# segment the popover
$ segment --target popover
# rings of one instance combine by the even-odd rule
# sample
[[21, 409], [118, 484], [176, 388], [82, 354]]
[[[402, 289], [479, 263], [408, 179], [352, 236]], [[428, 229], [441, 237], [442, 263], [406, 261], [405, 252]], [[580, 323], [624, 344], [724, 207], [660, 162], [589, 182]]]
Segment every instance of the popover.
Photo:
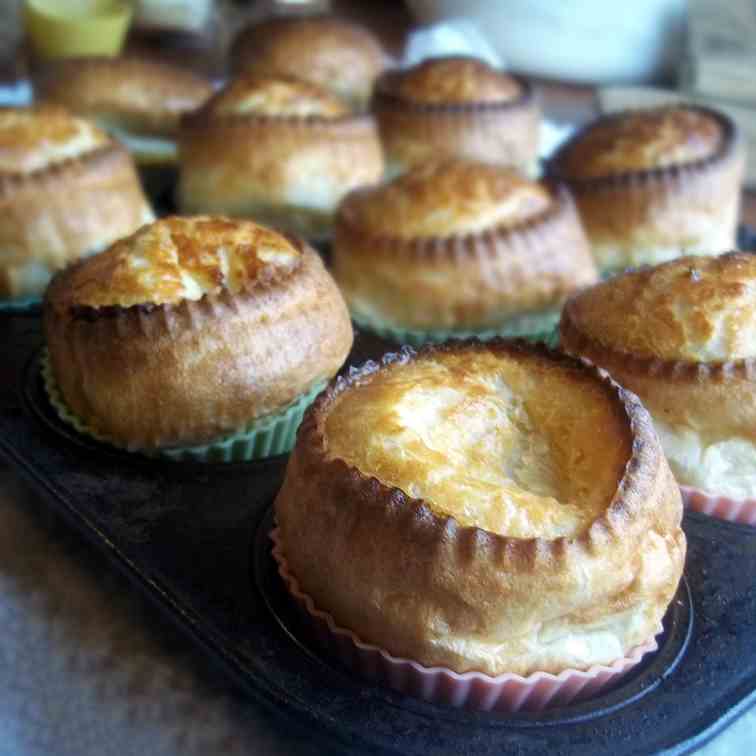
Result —
[[336, 374], [352, 345], [352, 331], [344, 302], [316, 252], [305, 244], [252, 222], [218, 217], [167, 218], [145, 227], [96, 256], [68, 268], [53, 280], [45, 298], [44, 325], [52, 372], [67, 407], [93, 432], [120, 447], [143, 450], [208, 443], [281, 411], [306, 392]]
[[0, 108], [0, 299], [16, 299], [40, 295], [54, 272], [74, 260], [102, 249], [116, 239], [130, 233], [154, 217], [144, 196], [131, 158], [127, 151], [91, 123], [75, 117], [59, 106], [37, 106], [29, 108]]
[[314, 16], [305, 18], [272, 18], [247, 26], [235, 39], [231, 52], [232, 65], [237, 74], [253, 71], [282, 74], [296, 77], [329, 89], [356, 108], [364, 108], [368, 103], [375, 79], [387, 67], [388, 59], [376, 37], [365, 28], [346, 20], [330, 16]]
[[179, 203], [184, 212], [218, 212], [234, 216], [250, 217], [308, 237], [321, 237], [330, 235], [333, 213], [340, 199], [353, 188], [378, 181], [383, 173], [382, 152], [372, 118], [367, 114], [355, 115], [342, 100], [316, 85], [292, 78], [254, 74], [237, 79], [216, 95], [197, 113], [183, 120], [180, 140], [181, 170], [179, 189]]
[[183, 68], [158, 62], [130, 57], [119, 58], [81, 58], [57, 61], [37, 75], [34, 86], [36, 99], [63, 105], [76, 114], [93, 121], [126, 145], [140, 164], [169, 164], [177, 161], [177, 139], [180, 117], [199, 108], [211, 96], [213, 89], [208, 80]]
[[475, 670], [490, 675], [583, 669], [622, 658], [630, 648], [655, 635], [680, 580], [686, 550], [680, 494], [647, 413], [637, 398], [597, 371], [569, 357], [521, 342], [459, 343], [386, 357], [381, 365], [370, 363], [333, 382], [306, 414], [275, 507], [282, 549], [293, 575], [316, 606], [365, 642], [428, 667], [442, 666], [459, 673]]
[[373, 330], [424, 331], [432, 341], [434, 336], [491, 329], [550, 328], [556, 323], [561, 306], [568, 295], [598, 278], [587, 243], [568, 191], [563, 187], [530, 181], [509, 168], [468, 160], [446, 159], [419, 166], [385, 184], [355, 190], [344, 199], [337, 214], [333, 247], [333, 271], [356, 321]]
[[586, 290], [569, 301], [564, 309], [560, 329], [563, 348], [608, 370], [619, 383], [636, 393], [649, 410], [678, 483], [736, 499], [756, 498], [756, 385], [754, 369], [756, 326], [756, 256], [749, 253], [731, 253], [720, 256], [684, 257], [656, 266], [629, 272]]
[[432, 159], [447, 157], [467, 158], [516, 167], [531, 174], [537, 161], [540, 115], [530, 84], [490, 66], [482, 60], [468, 57], [444, 57], [428, 59], [410, 68], [386, 71], [376, 83], [373, 105], [386, 155], [389, 174], [394, 175]]
[[734, 248], [745, 156], [742, 142], [732, 121], [720, 112], [692, 104], [622, 112], [605, 116], [588, 125], [558, 150], [548, 165], [548, 174], [567, 183], [572, 191], [598, 265], [603, 270], [612, 271], [642, 264], [655, 264], [689, 254], [720, 253]]

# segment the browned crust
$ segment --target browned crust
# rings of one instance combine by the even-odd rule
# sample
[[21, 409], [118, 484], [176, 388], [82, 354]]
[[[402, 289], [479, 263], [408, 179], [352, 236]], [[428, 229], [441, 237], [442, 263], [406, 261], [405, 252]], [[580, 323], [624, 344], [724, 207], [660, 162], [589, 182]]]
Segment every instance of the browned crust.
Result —
[[33, 259], [52, 273], [79, 257], [132, 232], [142, 224], [149, 209], [131, 158], [127, 150], [117, 143], [110, 142], [100, 148], [29, 173], [0, 173], [0, 248], [3, 252], [3, 263], [0, 272], [0, 296], [17, 296], [23, 292], [16, 291], [15, 272]]
[[[329, 16], [316, 16], [307, 18], [273, 18], [247, 26], [237, 36], [232, 44], [230, 56], [234, 70], [239, 73], [255, 68], [277, 71], [325, 86], [354, 102], [364, 104], [369, 98], [374, 81], [387, 65], [388, 59], [376, 38], [365, 28], [341, 18]], [[352, 55], [359, 54], [359, 61], [351, 60], [352, 67], [341, 65], [341, 58], [346, 53]], [[331, 63], [326, 49], [331, 51]], [[338, 66], [333, 62], [335, 54]]]
[[[567, 177], [560, 169], [560, 160], [581, 136], [581, 131], [559, 149], [547, 164], [546, 175], [567, 183], [572, 191], [599, 266], [605, 269], [664, 261], [677, 249], [680, 254], [719, 251], [734, 246], [745, 157], [742, 140], [733, 122], [724, 114], [699, 106], [688, 106], [715, 119], [722, 129], [723, 137], [720, 148], [707, 158], [676, 165], [623, 173], [599, 178], [576, 179]], [[599, 121], [621, 118], [625, 113], [605, 115]], [[661, 256], [654, 250], [662, 250]]]
[[581, 330], [574, 319], [577, 296], [567, 302], [563, 310], [560, 325], [560, 342], [564, 350], [573, 355], [581, 357], [605, 369], [621, 384], [638, 395], [654, 416], [670, 424], [682, 424], [716, 433], [722, 437], [735, 436], [754, 437], [756, 424], [756, 358], [719, 362], [704, 362], [661, 359], [641, 356], [600, 344]]
[[[186, 212], [209, 211], [231, 215], [261, 217], [261, 212], [268, 210], [278, 211], [291, 209], [292, 213], [278, 215], [276, 224], [294, 233], [317, 237], [329, 230], [333, 211], [341, 198], [354, 187], [379, 181], [383, 173], [383, 157], [374, 122], [369, 115], [357, 115], [334, 119], [318, 117], [272, 117], [247, 114], [217, 116], [203, 110], [183, 121], [180, 139], [181, 172], [178, 192], [180, 205]], [[300, 196], [308, 186], [317, 187], [318, 181], [325, 181], [332, 196], [331, 205], [313, 213], [312, 228], [307, 218], [300, 218], [298, 213], [309, 208], [295, 205], [289, 197], [293, 187]], [[308, 173], [303, 169], [302, 154], [307, 155]], [[318, 169], [312, 174], [312, 166], [317, 159]]]
[[402, 72], [388, 71], [379, 78], [375, 87], [372, 104], [388, 161], [407, 167], [424, 162], [431, 157], [454, 156], [527, 168], [536, 160], [538, 152], [538, 127], [540, 115], [531, 84], [524, 80], [513, 76], [521, 88], [521, 94], [515, 99], [498, 102], [476, 102], [461, 104], [449, 104], [421, 103], [398, 96], [393, 90], [393, 83]]
[[215, 102], [224, 92], [220, 91], [201, 108], [182, 117], [181, 124], [182, 132], [200, 131], [217, 128], [239, 128], [245, 126], [253, 126], [262, 123], [284, 128], [308, 129], [317, 127], [327, 129], [331, 126], [334, 134], [346, 135], [373, 125], [374, 121], [370, 114], [356, 113], [338, 117], [332, 117], [315, 115], [301, 116], [275, 115], [266, 115], [254, 112], [242, 113], [217, 113], [214, 108]]
[[[53, 66], [47, 66], [34, 78], [35, 99], [63, 104], [73, 112], [91, 118], [103, 117], [119, 123], [123, 128], [144, 136], [172, 136], [176, 134], [181, 116], [200, 107], [212, 95], [213, 87], [208, 80], [188, 70], [159, 62], [129, 58], [80, 58], [57, 62]], [[141, 102], [124, 98], [118, 90], [124, 79], [143, 86], [145, 99]]]
[[[358, 298], [372, 300], [384, 310], [386, 318], [403, 327], [473, 327], [493, 325], [513, 315], [560, 307], [565, 298], [579, 288], [596, 282], [597, 273], [570, 195], [565, 185], [548, 186], [553, 199], [546, 212], [509, 227], [492, 228], [482, 232], [456, 236], [407, 239], [372, 234], [360, 228], [352, 214], [349, 196], [341, 204], [336, 219], [333, 252], [334, 275], [350, 304]], [[429, 283], [426, 277], [430, 269], [436, 273]], [[438, 274], [447, 273], [442, 282]]]
[[645, 186], [655, 181], [661, 181], [670, 176], [680, 177], [686, 174], [696, 174], [729, 159], [737, 149], [742, 138], [734, 122], [724, 113], [700, 105], [685, 105], [686, 109], [700, 112], [716, 121], [722, 130], [721, 146], [710, 156], [706, 158], [664, 167], [657, 167], [639, 171], [629, 171], [603, 177], [579, 178], [569, 177], [560, 169], [560, 163], [575, 143], [579, 142], [587, 131], [596, 125], [621, 119], [634, 112], [630, 110], [620, 111], [606, 114], [596, 119], [577, 132], [563, 144], [548, 161], [546, 167], [546, 174], [557, 180], [567, 182], [575, 193], [599, 191], [605, 188], [635, 185]]
[[[684, 563], [685, 539], [679, 527], [682, 513], [680, 493], [665, 460], [649, 416], [637, 397], [614, 383], [605, 373], [560, 353], [521, 342], [496, 341], [485, 344], [470, 342], [424, 348], [419, 355], [455, 350], [491, 350], [514, 356], [540, 356], [596, 377], [616, 407], [626, 418], [632, 437], [632, 454], [607, 510], [579, 535], [553, 539], [508, 537], [476, 527], [463, 527], [452, 517], [437, 515], [424, 499], [414, 499], [328, 454], [325, 424], [331, 404], [352, 386], [367, 381], [385, 365], [413, 360], [413, 350], [385, 356], [381, 365], [371, 362], [335, 380], [306, 413], [275, 507], [287, 558], [302, 587], [322, 610], [332, 613], [337, 623], [393, 653], [430, 665], [440, 664], [464, 673], [464, 661], [436, 650], [425, 642], [428, 618], [415, 618], [413, 609], [403, 631], [396, 632], [367, 606], [359, 607], [359, 597], [345, 599], [358, 616], [346, 616], [330, 581], [355, 585], [354, 591], [367, 594], [374, 581], [387, 591], [393, 584], [416, 596], [416, 602], [434, 601], [446, 608], [450, 632], [477, 636], [506, 619], [514, 636], [539, 626], [544, 613], [553, 618], [565, 602], [574, 609], [576, 624], [632, 606], [633, 591], [643, 592], [655, 608], [647, 618], [649, 636], [673, 597]], [[652, 532], [666, 538], [674, 573], [653, 589], [627, 577], [642, 558], [644, 539]], [[509, 671], [525, 674], [534, 671], [525, 657], [518, 668], [481, 670], [491, 675]], [[320, 557], [317, 574], [308, 569], [309, 560]], [[335, 578], [336, 562], [348, 573]], [[472, 615], [480, 624], [464, 626]], [[573, 590], [582, 598], [572, 605]], [[558, 665], [541, 671], [561, 672]]]
[[95, 430], [130, 450], [202, 443], [242, 428], [247, 422], [281, 409], [318, 382], [335, 374], [351, 348], [352, 332], [347, 310], [336, 287], [314, 250], [295, 240], [304, 253], [302, 263], [287, 277], [274, 276], [255, 282], [239, 294], [223, 293], [177, 304], [98, 308], [72, 307], [66, 291], [72, 268], [58, 275], [49, 286], [44, 305], [44, 326], [53, 372], [68, 407]]

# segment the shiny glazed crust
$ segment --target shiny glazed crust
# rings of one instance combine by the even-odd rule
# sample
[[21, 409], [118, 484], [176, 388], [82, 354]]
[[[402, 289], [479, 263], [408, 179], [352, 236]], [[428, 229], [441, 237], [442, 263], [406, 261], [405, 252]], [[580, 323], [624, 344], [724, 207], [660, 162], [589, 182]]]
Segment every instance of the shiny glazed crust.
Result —
[[[560, 327], [561, 344], [566, 351], [585, 358], [607, 370], [617, 381], [640, 397], [653, 416], [667, 427], [688, 429], [693, 435], [687, 440], [704, 446], [736, 438], [756, 444], [756, 355], [741, 351], [749, 344], [740, 342], [741, 331], [749, 332], [754, 315], [748, 303], [755, 276], [753, 255], [745, 253], [733, 253], [717, 258], [684, 258], [650, 269], [630, 272], [592, 288], [568, 301], [563, 311]], [[710, 339], [723, 344], [724, 351], [740, 349], [740, 357], [728, 359], [726, 353], [715, 359], [695, 359], [696, 352], [706, 356], [704, 348]], [[618, 285], [638, 304], [632, 309], [617, 302], [613, 291]], [[640, 317], [648, 299], [644, 294], [652, 286], [660, 297], [651, 299], [645, 322]], [[619, 341], [620, 321], [626, 322], [626, 338]], [[701, 284], [700, 295], [691, 298], [691, 291]], [[699, 280], [698, 274], [690, 275], [697, 267], [704, 271]], [[682, 477], [680, 483], [691, 483]], [[728, 341], [728, 334], [737, 341]]]
[[124, 147], [109, 141], [104, 146], [29, 173], [0, 173], [0, 297], [15, 297], [42, 294], [51, 274], [84, 255], [98, 251], [120, 237], [130, 233], [153, 217], [140, 185], [131, 157]]
[[238, 294], [225, 289], [221, 293], [164, 305], [141, 304], [128, 307], [86, 307], [71, 305], [70, 281], [78, 266], [67, 269], [53, 280], [44, 301], [44, 326], [53, 372], [68, 407], [90, 427], [128, 449], [197, 445], [236, 431], [252, 420], [278, 411], [318, 382], [335, 375], [353, 343], [351, 325], [341, 296], [315, 251], [294, 239], [302, 254], [301, 263], [288, 273], [253, 280]]
[[[293, 574], [318, 607], [367, 642], [427, 666], [444, 666], [460, 673], [476, 669], [487, 674], [553, 672], [612, 661], [653, 635], [677, 587], [685, 556], [685, 537], [680, 529], [681, 499], [647, 415], [635, 396], [623, 390], [600, 373], [569, 358], [516, 342], [471, 343], [425, 349], [417, 358], [407, 353], [384, 357], [384, 367], [371, 363], [333, 382], [306, 415], [275, 506], [284, 552]], [[599, 382], [631, 438], [631, 455], [607, 510], [577, 536], [555, 538], [510, 538], [474, 526], [462, 527], [454, 518], [437, 515], [431, 506], [331, 456], [325, 428], [330, 409], [341, 394], [366, 381], [387, 365], [428, 358], [452, 349], [469, 350], [472, 360], [478, 350], [492, 350], [506, 358], [565, 371], [565, 390], [579, 391], [584, 381]], [[600, 627], [613, 642], [591, 644], [590, 635]], [[543, 397], [558, 411], [564, 397]]]
[[233, 44], [231, 54], [234, 70], [238, 73], [251, 70], [273, 71], [297, 77], [328, 88], [354, 104], [364, 106], [369, 99], [375, 78], [386, 68], [388, 60], [376, 38], [366, 29], [344, 20], [330, 17], [312, 18], [283, 18], [271, 19], [249, 26], [239, 34]]
[[116, 126], [125, 131], [144, 136], [173, 136], [177, 133], [181, 116], [198, 108], [209, 98], [213, 90], [209, 81], [187, 70], [162, 63], [132, 58], [82, 58], [63, 61], [57, 61], [35, 79], [35, 97], [40, 100], [61, 104], [76, 113], [99, 122], [105, 127]]
[[345, 116], [341, 118], [265, 116], [246, 114], [216, 116], [204, 110], [184, 121], [180, 139], [181, 169], [178, 192], [179, 204], [184, 212], [211, 212], [255, 219], [309, 237], [322, 237], [330, 232], [333, 213], [340, 199], [353, 188], [378, 181], [384, 172], [381, 148], [372, 118], [366, 115]]
[[[710, 142], [712, 151], [708, 156], [688, 162], [670, 162], [658, 153], [659, 167], [615, 172], [610, 175], [579, 177], [569, 157], [593, 127], [637, 116], [631, 111], [604, 116], [588, 126], [559, 149], [548, 165], [547, 175], [567, 183], [573, 194], [598, 265], [602, 270], [662, 262], [687, 254], [706, 254], [734, 248], [745, 159], [742, 141], [733, 122], [724, 114], [698, 106], [686, 106], [687, 110], [700, 113], [719, 126], [722, 139], [713, 142], [710, 134], [701, 134], [702, 144], [695, 147], [698, 153]], [[628, 145], [628, 161], [638, 151], [638, 145]], [[591, 164], [590, 150], [582, 148], [587, 165]], [[680, 149], [679, 143], [669, 149]]]
[[379, 128], [388, 166], [392, 172], [399, 172], [432, 159], [448, 156], [475, 159], [529, 170], [537, 160], [540, 113], [530, 85], [525, 80], [515, 79], [519, 88], [519, 95], [498, 101], [454, 103], [420, 102], [403, 97], [397, 93], [404, 73], [400, 71], [388, 71], [381, 76], [376, 83], [372, 104]]
[[359, 202], [360, 190], [343, 202], [336, 218], [333, 247], [333, 272], [352, 311], [371, 320], [401, 328], [483, 328], [502, 324], [514, 316], [559, 308], [570, 293], [596, 281], [597, 275], [587, 243], [568, 192], [563, 186], [550, 186], [550, 208], [534, 217], [507, 227], [495, 227], [463, 235], [410, 238], [373, 232], [361, 226], [353, 214], [353, 206]]

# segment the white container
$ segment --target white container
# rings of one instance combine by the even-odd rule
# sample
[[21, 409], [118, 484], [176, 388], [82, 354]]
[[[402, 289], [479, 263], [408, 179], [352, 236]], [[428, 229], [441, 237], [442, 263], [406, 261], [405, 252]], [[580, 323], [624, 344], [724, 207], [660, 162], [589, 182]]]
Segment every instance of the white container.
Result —
[[501, 56], [509, 68], [533, 75], [588, 83], [635, 83], [656, 81], [672, 75], [682, 54], [686, 13], [686, 0], [630, 0], [623, 2], [608, 0], [406, 0], [421, 23], [432, 23], [461, 18], [472, 21]]

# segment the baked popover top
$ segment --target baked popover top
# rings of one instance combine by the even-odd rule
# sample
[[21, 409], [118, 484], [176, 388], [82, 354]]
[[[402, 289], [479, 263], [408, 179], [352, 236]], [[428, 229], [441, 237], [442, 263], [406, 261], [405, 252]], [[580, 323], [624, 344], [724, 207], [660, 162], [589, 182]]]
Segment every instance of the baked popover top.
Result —
[[297, 117], [338, 118], [350, 115], [350, 109], [341, 99], [316, 84], [286, 76], [278, 75], [248, 74], [233, 81], [225, 88], [214, 96], [203, 110], [204, 114], [217, 117], [227, 116], [254, 115], [277, 117]]
[[720, 149], [724, 140], [722, 125], [714, 116], [705, 110], [692, 107], [678, 106], [628, 111], [601, 118], [589, 126], [568, 145], [557, 158], [557, 172], [567, 179], [584, 179], [599, 178], [693, 163], [714, 156]]
[[459, 105], [477, 103], [495, 103], [516, 100], [522, 93], [522, 88], [514, 78], [477, 58], [460, 56], [450, 57], [430, 58], [406, 70], [392, 73], [387, 88], [394, 95], [411, 102], [432, 105]]
[[73, 116], [66, 110], [57, 106], [43, 105], [26, 108], [0, 108], [0, 173], [27, 174], [44, 169], [54, 164], [84, 155], [110, 143], [109, 137], [94, 125]]
[[479, 162], [456, 159], [428, 163], [413, 169], [386, 184], [357, 190], [345, 199], [344, 210], [352, 224], [372, 234], [404, 238], [423, 237], [443, 237], [480, 232], [491, 228], [506, 228], [521, 224], [545, 212], [553, 202], [549, 190], [541, 184], [524, 178], [513, 169]]
[[175, 304], [183, 300], [197, 300], [208, 294], [217, 294], [224, 290], [237, 293], [256, 281], [285, 276], [299, 265], [302, 257], [301, 250], [283, 235], [250, 221], [217, 217], [198, 216], [194, 217], [168, 217], [143, 227], [130, 236], [117, 242], [104, 252], [87, 260], [72, 271], [66, 296], [72, 306], [92, 307]]
[[667, 361], [720, 362], [756, 357], [756, 254], [737, 252], [716, 257], [692, 256], [680, 258], [658, 266], [629, 272], [599, 284], [579, 294], [567, 304], [565, 313], [574, 327], [599, 345], [644, 358], [655, 358]]
[[574, 536], [583, 532], [609, 507], [632, 451], [632, 440], [615, 400], [597, 380], [565, 366], [526, 356], [515, 358], [485, 350], [441, 351], [384, 369], [337, 398], [326, 417], [325, 434], [328, 456], [342, 459], [359, 471], [426, 503], [436, 514], [453, 516], [461, 526], [475, 526], [493, 533], [517, 538]]

